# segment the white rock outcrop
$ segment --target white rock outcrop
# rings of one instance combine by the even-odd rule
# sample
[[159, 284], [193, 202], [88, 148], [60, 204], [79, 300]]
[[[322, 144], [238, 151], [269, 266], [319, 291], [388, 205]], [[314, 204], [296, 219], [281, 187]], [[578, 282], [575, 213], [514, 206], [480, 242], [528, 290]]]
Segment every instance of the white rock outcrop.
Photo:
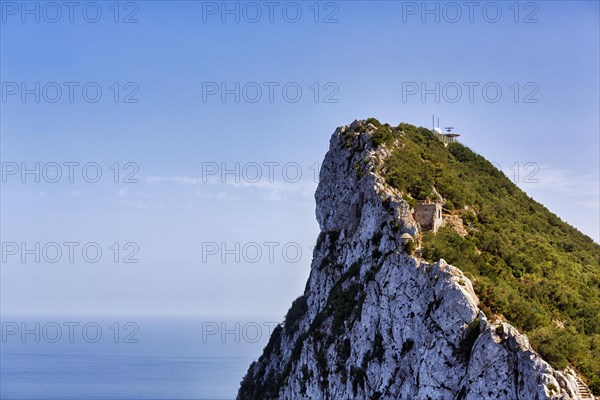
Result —
[[572, 374], [555, 370], [530, 348], [528, 338], [506, 323], [490, 324], [478, 307], [478, 300], [470, 281], [458, 268], [441, 260], [435, 264], [423, 262], [403, 252], [400, 235], [407, 232], [414, 235], [418, 229], [408, 205], [399, 192], [386, 184], [379, 171], [390, 150], [385, 147], [373, 147], [370, 132], [374, 127], [363, 121], [338, 128], [333, 135], [320, 173], [320, 183], [315, 195], [317, 203], [316, 213], [321, 231], [314, 253], [310, 276], [304, 295], [295, 301], [283, 325], [275, 330], [261, 358], [251, 365], [238, 393], [238, 399], [336, 399], [392, 399], [421, 400], [464, 399], [468, 400], [499, 399], [508, 400], [581, 399], [576, 379]]

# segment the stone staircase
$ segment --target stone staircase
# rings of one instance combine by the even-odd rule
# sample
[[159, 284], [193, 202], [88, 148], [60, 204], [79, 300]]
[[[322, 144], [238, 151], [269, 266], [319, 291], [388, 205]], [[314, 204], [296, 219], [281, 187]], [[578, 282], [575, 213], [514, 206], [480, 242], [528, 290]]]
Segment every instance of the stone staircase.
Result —
[[595, 398], [591, 393], [588, 388], [582, 380], [577, 376], [576, 378], [579, 392], [581, 396], [580, 398], [584, 400], [594, 400]]

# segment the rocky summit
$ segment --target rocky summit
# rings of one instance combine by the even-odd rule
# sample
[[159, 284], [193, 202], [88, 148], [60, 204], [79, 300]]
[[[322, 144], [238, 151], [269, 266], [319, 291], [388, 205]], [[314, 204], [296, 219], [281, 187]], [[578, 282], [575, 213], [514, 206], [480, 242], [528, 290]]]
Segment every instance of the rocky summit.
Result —
[[350, 125], [339, 127], [331, 137], [329, 150], [323, 163], [316, 195], [316, 215], [321, 229], [314, 252], [310, 276], [303, 295], [294, 301], [282, 324], [275, 329], [261, 357], [251, 365], [241, 384], [237, 399], [298, 399], [396, 399], [419, 400], [464, 399], [471, 400], [494, 399], [519, 400], [588, 398], [587, 388], [572, 369], [556, 370], [530, 347], [528, 338], [502, 319], [485, 317], [471, 282], [458, 266], [450, 265], [443, 259], [431, 264], [420, 257], [419, 240], [421, 227], [415, 219], [414, 207], [402, 192], [387, 184], [382, 169], [397, 142], [384, 145], [375, 140], [378, 129], [386, 129], [366, 121], [356, 121]]

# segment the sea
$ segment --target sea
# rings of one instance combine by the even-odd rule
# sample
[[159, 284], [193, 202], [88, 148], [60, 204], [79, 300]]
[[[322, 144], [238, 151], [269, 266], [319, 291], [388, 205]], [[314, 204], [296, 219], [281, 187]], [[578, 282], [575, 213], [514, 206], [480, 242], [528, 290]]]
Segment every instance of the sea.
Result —
[[5, 400], [142, 400], [216, 400], [235, 399], [240, 383], [252, 361], [259, 357], [278, 321], [272, 318], [167, 317], [81, 317], [65, 316], [23, 317], [2, 315], [2, 335], [0, 346], [0, 399]]

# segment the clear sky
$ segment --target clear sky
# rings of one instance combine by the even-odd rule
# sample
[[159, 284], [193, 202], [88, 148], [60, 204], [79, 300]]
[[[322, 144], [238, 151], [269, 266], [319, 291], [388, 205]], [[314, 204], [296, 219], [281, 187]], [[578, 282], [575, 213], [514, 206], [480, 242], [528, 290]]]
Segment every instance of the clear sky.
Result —
[[[599, 242], [599, 3], [595, 1], [475, 2], [472, 10], [460, 2], [426, 2], [382, 1], [235, 3], [182, 1], [82, 2], [72, 9], [43, 2], [1, 2], [0, 59], [2, 90], [0, 125], [2, 169], [1, 226], [4, 259], [0, 268], [2, 313], [270, 315], [281, 318], [295, 297], [302, 293], [310, 269], [311, 247], [319, 233], [314, 211], [315, 175], [335, 127], [370, 116], [392, 124], [404, 122], [430, 127], [434, 107], [443, 127], [453, 125], [464, 143], [496, 164], [533, 198]], [[34, 173], [20, 174], [38, 168], [39, 184]], [[98, 247], [103, 254], [93, 263]]]

